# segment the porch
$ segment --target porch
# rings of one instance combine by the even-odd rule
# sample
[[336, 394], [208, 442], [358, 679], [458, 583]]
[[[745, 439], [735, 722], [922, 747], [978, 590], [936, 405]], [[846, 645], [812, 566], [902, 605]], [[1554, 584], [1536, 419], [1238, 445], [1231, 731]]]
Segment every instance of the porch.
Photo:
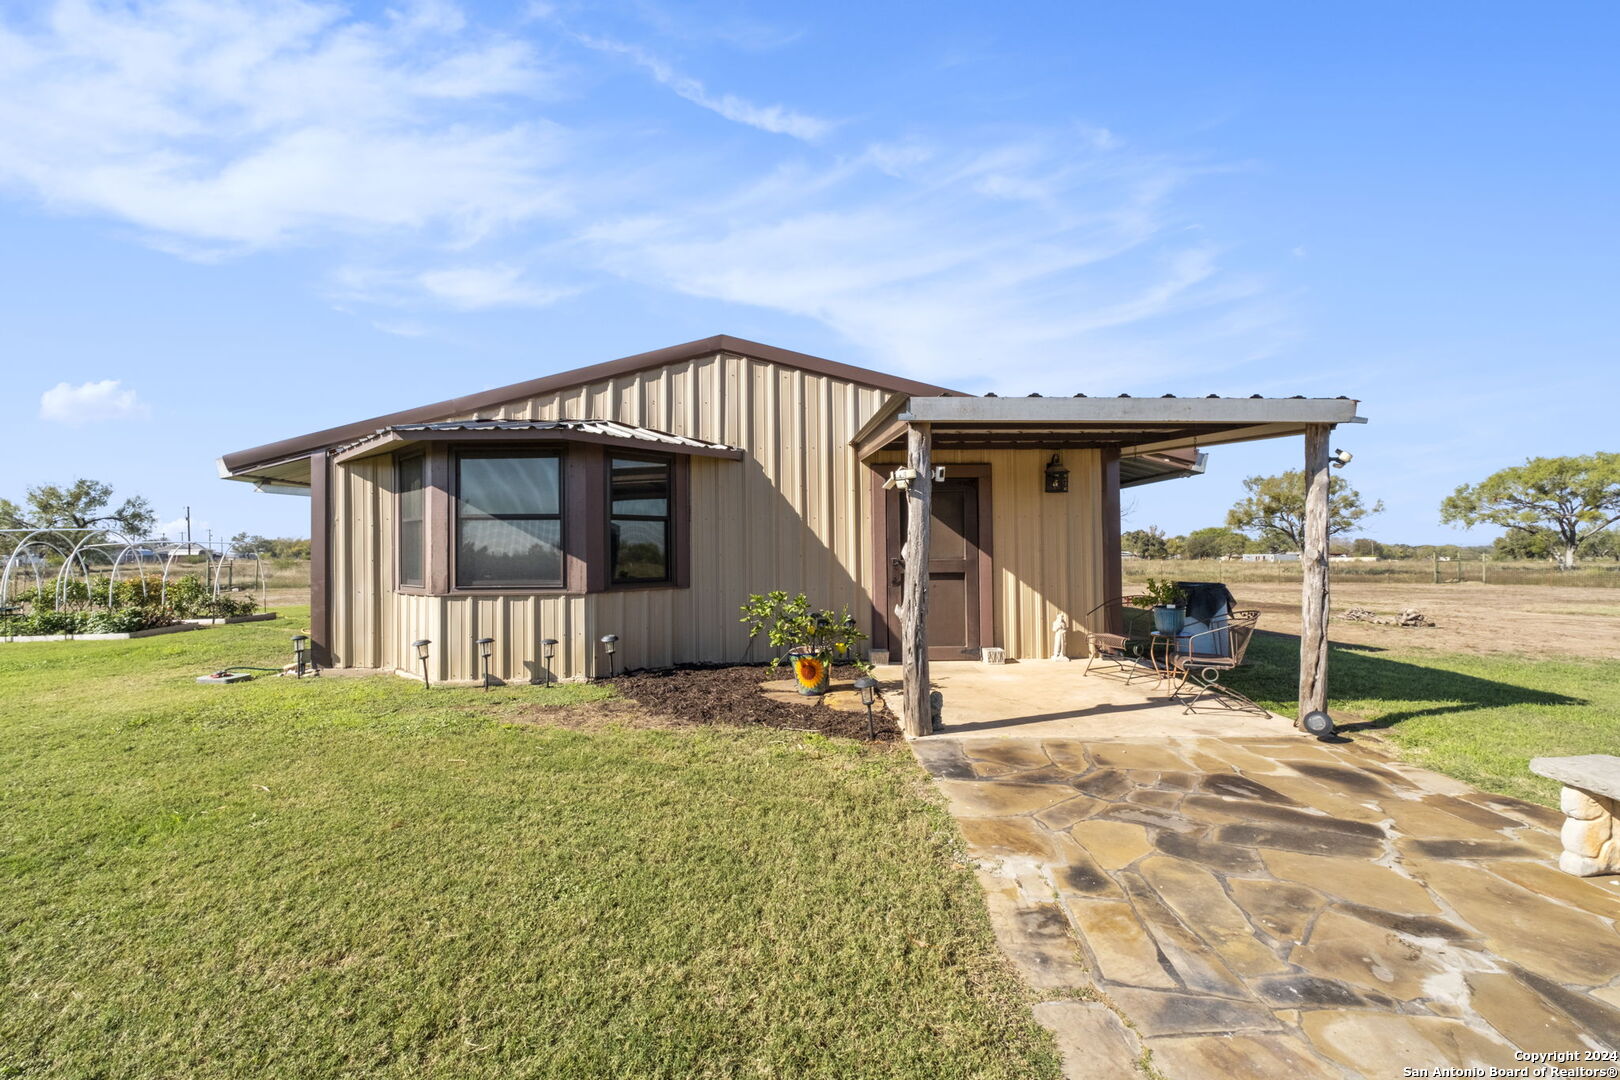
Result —
[[[1149, 740], [1200, 737], [1239, 738], [1275, 738], [1296, 734], [1289, 718], [1229, 710], [1205, 700], [1193, 714], [1171, 696], [1168, 682], [1155, 682], [1151, 674], [1127, 683], [1123, 677], [1084, 675], [1085, 661], [1030, 660], [996, 665], [970, 661], [930, 665], [930, 688], [942, 695], [943, 708], [928, 740], [1002, 738], [1108, 740], [1124, 739]], [[904, 679], [900, 664], [879, 665], [873, 672], [894, 705]]]

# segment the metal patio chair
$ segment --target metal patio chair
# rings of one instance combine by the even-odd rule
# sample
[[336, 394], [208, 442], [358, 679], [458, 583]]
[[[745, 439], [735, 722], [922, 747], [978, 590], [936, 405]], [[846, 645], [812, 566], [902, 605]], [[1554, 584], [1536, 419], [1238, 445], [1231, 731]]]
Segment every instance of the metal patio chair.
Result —
[[[1173, 670], [1180, 680], [1171, 695], [1185, 705], [1184, 713], [1193, 713], [1199, 703], [1207, 697], [1230, 711], [1268, 715], [1268, 711], [1237, 690], [1220, 682], [1221, 674], [1242, 667], [1259, 618], [1258, 610], [1232, 611], [1219, 626], [1186, 636], [1187, 652], [1176, 652], [1171, 660]], [[1197, 686], [1197, 691], [1189, 698], [1185, 694], [1189, 686]]]
[[[1086, 612], [1074, 628], [1087, 638], [1087, 661], [1082, 676], [1093, 673], [1131, 677], [1143, 661], [1148, 630], [1152, 625], [1142, 617], [1151, 618], [1144, 609], [1133, 606], [1134, 596], [1104, 601]], [[1110, 621], [1110, 625], [1119, 625], [1125, 632], [1093, 631], [1084, 622], [1098, 612], [1111, 606], [1118, 607], [1118, 619]]]

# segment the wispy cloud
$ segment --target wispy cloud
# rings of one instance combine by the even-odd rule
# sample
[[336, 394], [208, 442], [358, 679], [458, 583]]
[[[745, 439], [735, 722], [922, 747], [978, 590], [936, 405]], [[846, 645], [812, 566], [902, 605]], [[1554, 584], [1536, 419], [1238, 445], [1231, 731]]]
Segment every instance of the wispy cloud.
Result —
[[498, 307], [543, 307], [580, 292], [576, 287], [546, 287], [525, 280], [525, 272], [521, 267], [509, 265], [465, 266], [428, 271], [419, 274], [416, 280], [427, 293], [460, 310], [476, 310]]
[[121, 381], [108, 379], [75, 384], [62, 382], [42, 393], [40, 400], [39, 417], [45, 421], [77, 426], [120, 420], [145, 419], [150, 416], [150, 410], [133, 389], [124, 387]]
[[698, 79], [678, 72], [669, 64], [642, 47], [612, 39], [581, 34], [576, 38], [589, 48], [626, 57], [653, 76], [655, 80], [682, 98], [729, 120], [768, 132], [813, 142], [826, 136], [835, 126], [832, 122], [779, 105], [759, 105], [730, 93], [714, 94]]
[[[544, 91], [548, 79], [525, 42], [465, 30], [459, 10], [446, 4], [417, 4], [376, 23], [351, 20], [332, 6], [292, 0], [207, 4], [166, 0], [128, 3], [61, 2], [31, 28], [0, 27], [0, 179], [30, 189], [54, 208], [105, 214], [206, 250], [262, 248], [317, 234], [443, 227], [465, 238], [563, 209], [568, 195], [547, 173], [561, 153], [559, 128], [502, 108], [503, 101]], [[469, 103], [484, 106], [483, 117], [467, 113]]]

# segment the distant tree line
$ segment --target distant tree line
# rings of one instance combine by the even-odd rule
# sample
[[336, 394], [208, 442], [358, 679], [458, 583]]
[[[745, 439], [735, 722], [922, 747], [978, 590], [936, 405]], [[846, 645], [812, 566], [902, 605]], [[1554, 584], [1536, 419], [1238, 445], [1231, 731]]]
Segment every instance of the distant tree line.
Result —
[[[1602, 452], [1584, 456], [1528, 459], [1524, 465], [1500, 470], [1479, 483], [1462, 485], [1440, 505], [1441, 522], [1467, 527], [1490, 524], [1506, 531], [1490, 545], [1413, 545], [1380, 542], [1363, 536], [1345, 543], [1343, 536], [1359, 530], [1364, 519], [1383, 510], [1381, 501], [1368, 506], [1359, 493], [1338, 475], [1330, 476], [1329, 541], [1330, 552], [1392, 559], [1485, 556], [1507, 560], [1549, 560], [1565, 570], [1575, 567], [1579, 558], [1620, 560], [1620, 455]], [[1228, 511], [1226, 525], [1194, 530], [1182, 536], [1168, 536], [1157, 525], [1123, 532], [1122, 550], [1145, 559], [1183, 558], [1196, 559], [1301, 551], [1304, 543], [1305, 483], [1302, 472], [1292, 471], [1275, 476], [1246, 478], [1245, 496]]]

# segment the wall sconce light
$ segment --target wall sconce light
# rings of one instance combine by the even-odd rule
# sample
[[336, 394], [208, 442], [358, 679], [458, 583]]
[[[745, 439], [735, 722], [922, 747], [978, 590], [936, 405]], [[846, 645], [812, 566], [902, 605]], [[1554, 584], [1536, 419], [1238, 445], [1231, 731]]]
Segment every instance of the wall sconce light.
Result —
[[1069, 471], [1062, 463], [1059, 455], [1055, 452], [1045, 467], [1044, 474], [1044, 492], [1054, 494], [1065, 493], [1069, 492]]
[[309, 660], [309, 638], [305, 635], [296, 635], [291, 638], [295, 656], [295, 676], [301, 678], [305, 676], [310, 665]]
[[482, 687], [486, 693], [490, 685], [490, 663], [493, 652], [494, 639], [490, 637], [474, 639], [478, 650], [480, 664]]
[[558, 643], [557, 639], [546, 638], [541, 641], [543, 666], [545, 673], [543, 685], [549, 686], [552, 680], [552, 665], [555, 652], [555, 648]]
[[1335, 449], [1330, 456], [1330, 463], [1333, 467], [1342, 468], [1350, 463], [1353, 459], [1353, 454], [1347, 451], [1340, 449]]
[[425, 689], [429, 687], [428, 666], [429, 648], [432, 643], [430, 639], [420, 639], [411, 644], [416, 651], [421, 664]]
[[603, 646], [607, 656], [609, 672], [610, 677], [616, 673], [615, 662], [616, 645], [619, 640], [618, 634], [607, 634], [599, 639]]
[[862, 676], [854, 681], [853, 685], [860, 695], [860, 699], [866, 710], [868, 725], [868, 740], [875, 739], [875, 729], [873, 715], [873, 708], [876, 696], [877, 680], [869, 676]]

